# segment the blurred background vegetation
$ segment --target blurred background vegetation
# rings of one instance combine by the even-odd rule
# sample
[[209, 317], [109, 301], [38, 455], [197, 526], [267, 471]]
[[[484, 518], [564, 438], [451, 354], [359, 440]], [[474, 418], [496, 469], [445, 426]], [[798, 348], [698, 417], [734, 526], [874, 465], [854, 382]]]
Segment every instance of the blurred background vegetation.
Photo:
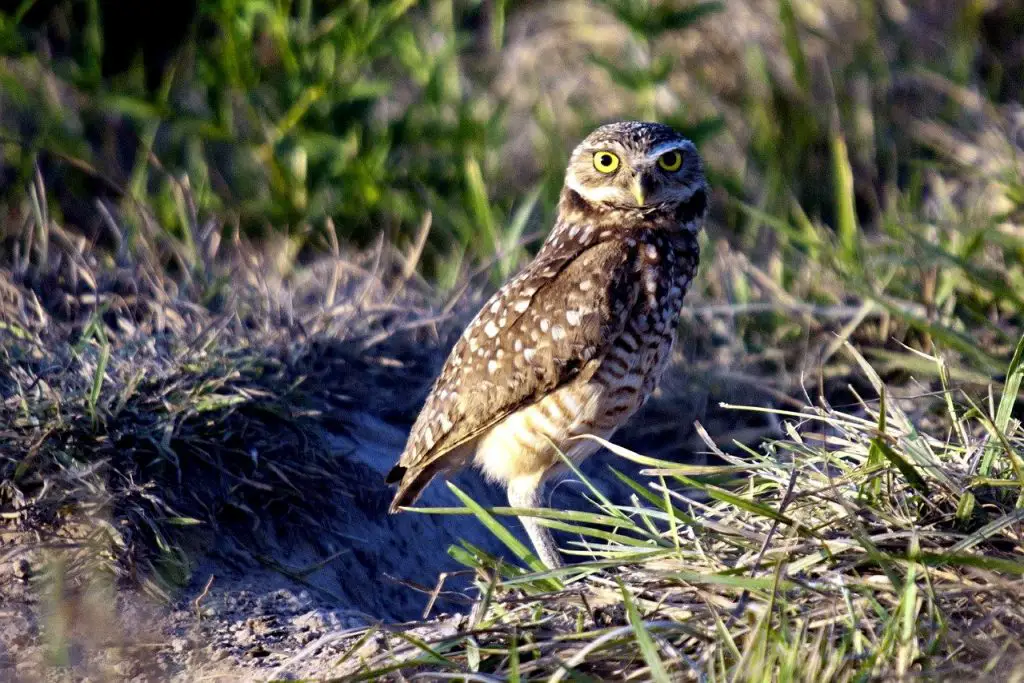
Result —
[[[1019, 225], [1024, 197], [1020, 160], [1024, 71], [1024, 6], [1009, 0], [908, 1], [786, 0], [715, 2], [604, 0], [550, 3], [509, 0], [423, 1], [217, 0], [163, 3], [151, 8], [117, 0], [17, 0], [0, 17], [0, 196], [8, 241], [42, 208], [56, 221], [99, 246], [130, 246], [152, 223], [168, 238], [194, 249], [191, 221], [213, 217], [219, 229], [265, 240], [280, 252], [283, 270], [337, 243], [367, 245], [379, 236], [408, 253], [443, 291], [481, 265], [496, 283], [517, 266], [550, 225], [568, 151], [593, 125], [616, 118], [665, 120], [691, 136], [705, 153], [715, 191], [707, 260], [733, 253], [750, 263], [744, 276], [704, 284], [713, 296], [742, 307], [765, 300], [839, 306], [864, 299], [905, 324], [906, 335], [881, 325], [881, 346], [894, 339], [928, 348], [936, 335], [980, 370], [996, 371], [1015, 338], [1004, 323], [1020, 323], [1024, 242]], [[750, 327], [785, 331], [785, 318], [769, 311]]]

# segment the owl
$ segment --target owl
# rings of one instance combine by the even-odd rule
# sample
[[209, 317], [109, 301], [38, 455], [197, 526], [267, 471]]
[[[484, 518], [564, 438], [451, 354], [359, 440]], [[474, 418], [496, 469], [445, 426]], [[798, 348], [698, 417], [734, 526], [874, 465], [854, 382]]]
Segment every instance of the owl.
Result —
[[[597, 128], [571, 152], [554, 228], [531, 263], [488, 300], [455, 344], [413, 427], [402, 455], [385, 480], [399, 485], [389, 511], [411, 505], [434, 476], [476, 464], [488, 479], [505, 486], [511, 507], [538, 508], [545, 481], [564, 470], [563, 456], [578, 464], [599, 448], [593, 439], [576, 438], [588, 434], [608, 439], [650, 396], [669, 359], [684, 295], [696, 272], [699, 255], [697, 236], [706, 215], [708, 190], [701, 160], [694, 144], [666, 125], [644, 122], [618, 122]], [[551, 569], [562, 565], [561, 555], [547, 527], [525, 515], [521, 520], [541, 560]]]

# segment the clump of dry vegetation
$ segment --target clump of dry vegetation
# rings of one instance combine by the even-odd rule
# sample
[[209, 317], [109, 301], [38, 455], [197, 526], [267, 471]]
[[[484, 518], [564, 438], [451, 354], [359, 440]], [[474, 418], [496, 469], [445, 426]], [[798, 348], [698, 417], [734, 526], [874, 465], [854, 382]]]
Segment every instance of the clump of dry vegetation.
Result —
[[[183, 254], [186, 245], [158, 234], [125, 249], [115, 258], [66, 233], [39, 202], [7, 243], [14, 258], [1, 270], [0, 347], [0, 494], [10, 539], [41, 534], [69, 551], [66, 566], [72, 576], [96, 571], [143, 581], [158, 593], [186, 579], [189, 563], [183, 547], [201, 548], [210, 537], [257, 526], [265, 518], [319, 534], [326, 519], [344, 519], [342, 499], [361, 493], [322, 441], [324, 419], [340, 431], [354, 407], [394, 421], [407, 421], [416, 404], [415, 386], [426, 384], [439, 351], [421, 341], [445, 333], [444, 316], [427, 316], [425, 291], [392, 267], [396, 256], [382, 248], [368, 254], [329, 257], [295, 275], [283, 277], [266, 255], [239, 239], [221, 247], [218, 226], [193, 223], [192, 254]], [[188, 275], [172, 275], [183, 264]], [[28, 550], [22, 545], [4, 556]]]

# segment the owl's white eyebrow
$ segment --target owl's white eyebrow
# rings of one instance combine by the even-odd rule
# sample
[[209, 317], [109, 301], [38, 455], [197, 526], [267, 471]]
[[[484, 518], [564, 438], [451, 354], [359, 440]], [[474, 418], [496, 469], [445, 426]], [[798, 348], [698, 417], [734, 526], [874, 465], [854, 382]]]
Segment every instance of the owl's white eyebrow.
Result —
[[583, 197], [591, 201], [608, 201], [620, 197], [621, 191], [615, 187], [606, 185], [596, 187], [584, 188], [574, 174], [566, 177], [566, 183], [567, 187]]
[[685, 142], [681, 141], [670, 142], [664, 143], [654, 148], [647, 154], [647, 158], [650, 159], [656, 158], [667, 152], [674, 150], [685, 151], [687, 146]]

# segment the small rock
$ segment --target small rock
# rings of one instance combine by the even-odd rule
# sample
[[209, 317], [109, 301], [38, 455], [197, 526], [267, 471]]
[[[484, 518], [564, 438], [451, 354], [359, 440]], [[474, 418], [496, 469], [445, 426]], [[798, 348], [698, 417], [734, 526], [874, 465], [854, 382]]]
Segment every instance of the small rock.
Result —
[[257, 644], [254, 648], [248, 651], [245, 656], [249, 658], [262, 658], [267, 656], [271, 653], [261, 645]]
[[255, 641], [255, 637], [253, 633], [250, 629], [246, 628], [240, 630], [235, 634], [234, 643], [240, 646], [247, 646], [252, 645]]
[[20, 580], [27, 583], [31, 578], [33, 573], [31, 565], [28, 560], [24, 558], [20, 558], [15, 564], [14, 571], [15, 576]]
[[188, 646], [188, 642], [186, 638], [179, 637], [172, 639], [171, 643], [171, 647], [174, 652], [180, 653], [186, 650]]
[[303, 631], [310, 631], [323, 632], [343, 628], [343, 621], [334, 611], [322, 609], [314, 609], [298, 616], [292, 619], [293, 628]]

